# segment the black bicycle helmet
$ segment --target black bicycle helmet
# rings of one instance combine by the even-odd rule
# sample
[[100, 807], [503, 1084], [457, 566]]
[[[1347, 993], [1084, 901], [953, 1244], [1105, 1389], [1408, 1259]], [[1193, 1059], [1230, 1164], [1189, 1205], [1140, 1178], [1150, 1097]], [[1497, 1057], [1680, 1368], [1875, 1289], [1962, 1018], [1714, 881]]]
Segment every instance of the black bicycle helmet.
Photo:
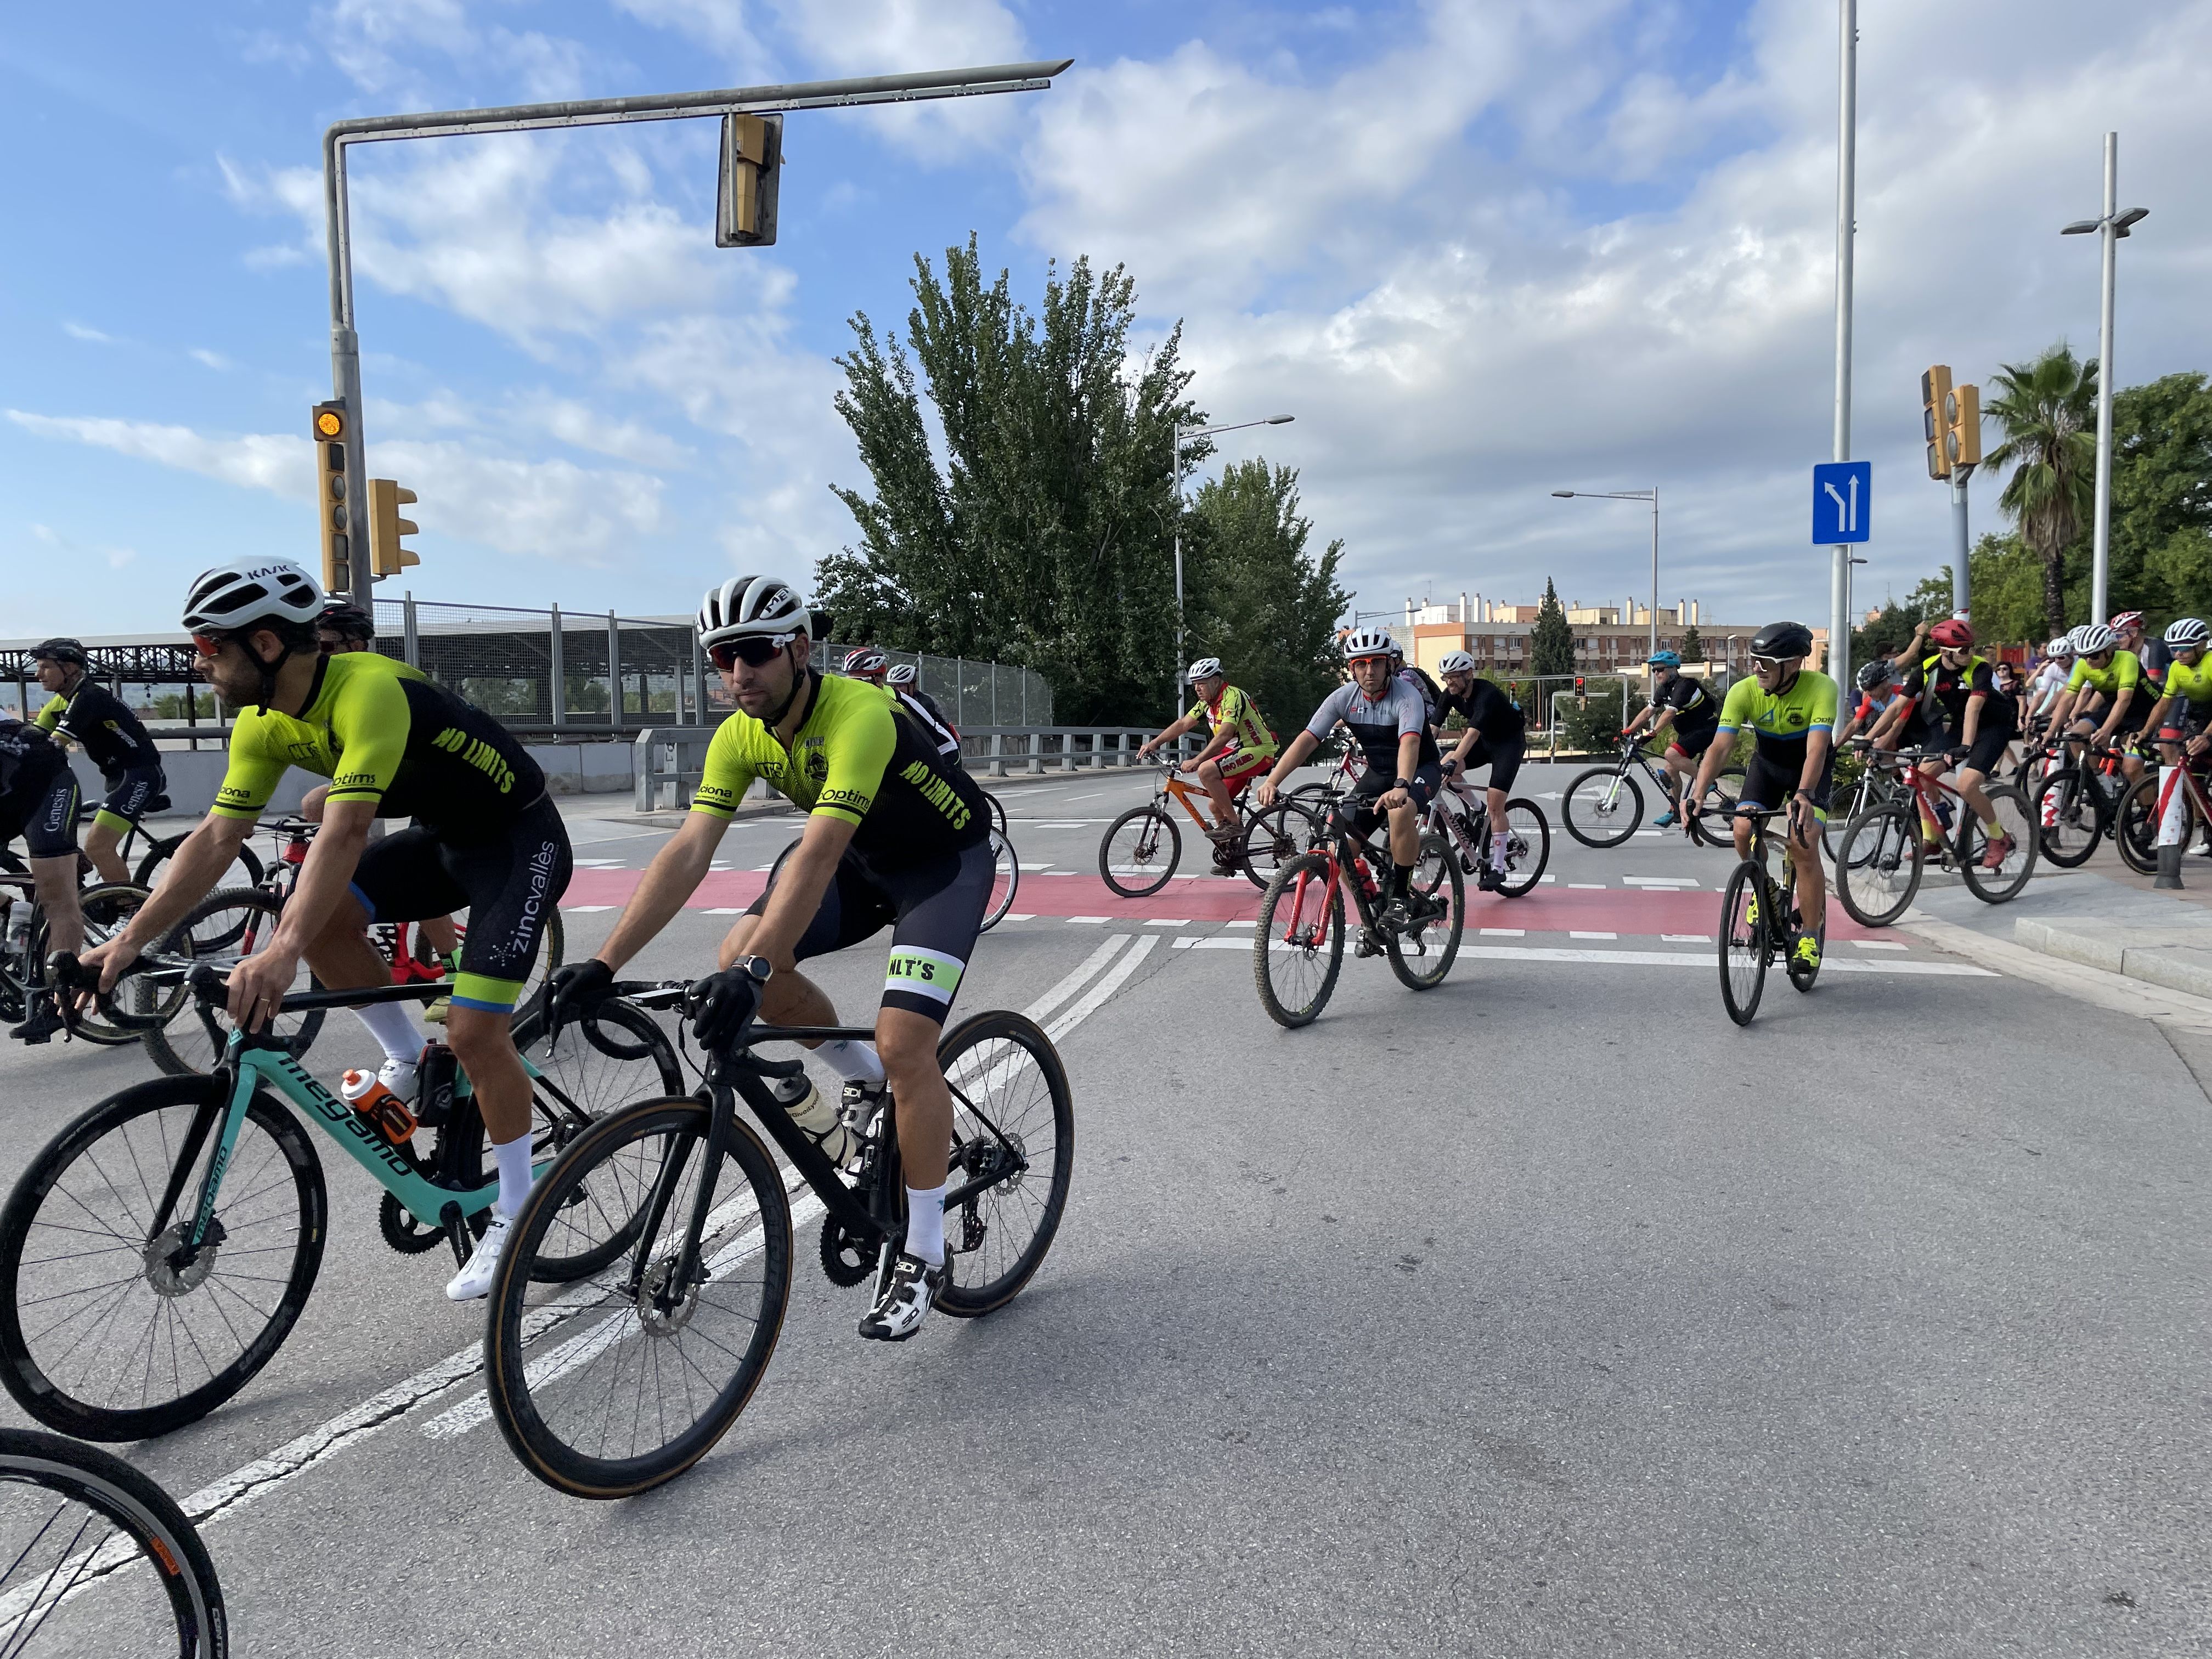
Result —
[[1861, 689], [1870, 692], [1892, 681], [1894, 677], [1894, 670], [1888, 659], [1878, 657], [1861, 666], [1856, 676], [1857, 684]]
[[1750, 653], [1753, 657], [1777, 659], [1802, 659], [1811, 656], [1814, 645], [1812, 631], [1804, 624], [1794, 622], [1781, 622], [1767, 625], [1757, 633], [1751, 642]]
[[45, 659], [61, 663], [72, 663], [81, 665], [88, 664], [88, 656], [81, 641], [70, 637], [54, 637], [43, 641], [32, 649], [28, 655], [34, 659]]
[[377, 635], [374, 620], [361, 607], [342, 600], [333, 599], [325, 604], [316, 619], [319, 630], [337, 633], [342, 639], [370, 641]]

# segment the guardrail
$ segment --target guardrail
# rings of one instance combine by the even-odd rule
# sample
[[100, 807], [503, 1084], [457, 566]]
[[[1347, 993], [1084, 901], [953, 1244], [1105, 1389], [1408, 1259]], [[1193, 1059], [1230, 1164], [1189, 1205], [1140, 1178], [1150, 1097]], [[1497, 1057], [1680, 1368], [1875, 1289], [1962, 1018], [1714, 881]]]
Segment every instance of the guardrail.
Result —
[[[988, 726], [963, 731], [963, 764], [994, 777], [1006, 775], [1010, 765], [1033, 775], [1053, 769], [1070, 771], [1135, 765], [1138, 744], [1152, 734], [1152, 728], [1122, 726], [1034, 727]], [[706, 751], [714, 727], [658, 726], [641, 731], [635, 739], [635, 811], [645, 811], [684, 808], [702, 775]], [[1186, 737], [1180, 746], [1184, 753], [1195, 752], [1194, 740]]]

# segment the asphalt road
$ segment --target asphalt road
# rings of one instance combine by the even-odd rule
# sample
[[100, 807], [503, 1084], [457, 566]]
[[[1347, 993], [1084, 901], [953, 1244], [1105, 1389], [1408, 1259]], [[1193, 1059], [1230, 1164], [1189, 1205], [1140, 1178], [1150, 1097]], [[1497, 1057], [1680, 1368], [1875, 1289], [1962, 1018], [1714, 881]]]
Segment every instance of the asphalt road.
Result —
[[[396, 1257], [378, 1239], [368, 1181], [322, 1142], [332, 1228], [316, 1297], [260, 1377], [209, 1419], [125, 1452], [203, 1510], [243, 1654], [2173, 1654], [2212, 1652], [2212, 1322], [2207, 1220], [2212, 1104], [2157, 1026], [1892, 934], [1831, 938], [1832, 972], [1802, 998], [1777, 977], [1749, 1030], [1724, 1018], [1709, 937], [1729, 860], [1656, 834], [1600, 854], [1555, 833], [1547, 883], [1520, 902], [1471, 894], [1468, 949], [1441, 988], [1408, 994], [1379, 962], [1349, 959], [1328, 1012], [1294, 1033], [1267, 1022], [1251, 987], [1251, 887], [1201, 876], [1140, 905], [1105, 899], [1093, 873], [1101, 830], [1147, 786], [1112, 774], [1006, 786], [1024, 889], [963, 982], [962, 1008], [1027, 1007], [1083, 967], [1091, 1011], [1059, 1040], [1078, 1096], [1076, 1183], [1059, 1243], [1027, 1291], [983, 1322], [939, 1321], [902, 1348], [857, 1340], [863, 1297], [816, 1275], [807, 1240], [775, 1364], [742, 1420], [690, 1475], [642, 1499], [600, 1505], [561, 1498], [522, 1472], [492, 1426], [430, 1434], [481, 1388], [466, 1359], [483, 1316], [443, 1301], [444, 1256]], [[138, 1052], [63, 1045], [0, 1052], [0, 1156], [10, 1177], [70, 1115], [150, 1070]], [[591, 946], [665, 830], [586, 802], [571, 817], [580, 869], [566, 915], [572, 956]], [[647, 975], [694, 972], [795, 823], [771, 817], [733, 828], [716, 883], [637, 966]], [[853, 1018], [872, 1007], [882, 957], [867, 946], [822, 964], [819, 978]], [[373, 1053], [362, 1032], [337, 1015], [311, 1058], [326, 1077]], [[1557, 792], [1571, 769], [1530, 766], [1522, 792]], [[93, 1595], [82, 1651], [114, 1652]]]

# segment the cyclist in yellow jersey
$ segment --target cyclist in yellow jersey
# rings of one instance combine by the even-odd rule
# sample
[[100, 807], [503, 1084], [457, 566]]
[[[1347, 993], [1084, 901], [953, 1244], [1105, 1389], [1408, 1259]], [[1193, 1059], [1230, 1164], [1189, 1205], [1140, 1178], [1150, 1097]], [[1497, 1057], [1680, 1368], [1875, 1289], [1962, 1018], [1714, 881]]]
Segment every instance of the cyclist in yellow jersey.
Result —
[[[193, 583], [184, 614], [205, 676], [236, 716], [224, 779], [210, 813], [174, 854], [167, 879], [116, 939], [85, 957], [107, 988], [143, 951], [164, 937], [226, 871], [291, 766], [331, 779], [322, 826], [269, 943], [229, 974], [229, 1013], [247, 1030], [259, 1029], [276, 1011], [304, 957], [326, 987], [361, 988], [389, 982], [389, 966], [365, 934], [374, 921], [410, 921], [469, 908], [471, 921], [447, 1024], [447, 1040], [476, 1092], [499, 1173], [491, 1222], [446, 1292], [456, 1302], [483, 1297], [531, 1184], [531, 1081], [511, 1037], [512, 1010], [570, 872], [568, 837], [535, 762], [497, 722], [414, 670], [369, 652], [322, 656], [315, 628], [325, 599], [314, 579], [289, 560], [242, 560], [204, 572]], [[386, 1052], [380, 1079], [403, 1097], [412, 1094], [422, 1036], [404, 1006], [384, 1002], [355, 1011]], [[412, 816], [415, 823], [369, 845], [368, 825], [378, 816]]]
[[1140, 746], [1139, 753], [1146, 757], [1206, 721], [1212, 731], [1200, 752], [1178, 769], [1198, 775], [1213, 806], [1217, 823], [1211, 832], [1217, 842], [1224, 842], [1243, 833], [1232, 798], [1247, 783], [1267, 774], [1279, 752], [1276, 739], [1249, 695], [1229, 684], [1218, 659], [1207, 656], [1191, 665], [1186, 678], [1200, 699], [1189, 711]]
[[[1686, 812], [1698, 814], [1741, 727], [1750, 726], [1756, 742], [1740, 799], [1743, 808], [1771, 811], [1789, 808], [1786, 848], [1796, 872], [1802, 930], [1791, 947], [1796, 961], [1817, 968], [1826, 896], [1820, 838], [1832, 793], [1833, 769], [1832, 732], [1838, 712], [1838, 690], [1832, 678], [1803, 666], [1814, 645], [1810, 629], [1798, 623], [1778, 623], [1760, 629], [1751, 643], [1753, 678], [1735, 682], [1725, 696], [1717, 732], [1686, 798]], [[1733, 825], [1738, 857], [1749, 856], [1751, 823], [1740, 817]]]
[[[2070, 636], [2077, 653], [2075, 666], [2052, 711], [2051, 728], [2054, 732], [2071, 729], [2073, 735], [2102, 744], [2112, 743], [2116, 735], [2140, 731], [2158, 695], [2134, 653], [2119, 648], [2118, 636], [2106, 624], [2091, 623], [2074, 630]], [[2142, 763], [2136, 755], [2123, 756], [2123, 770], [2131, 781], [2141, 775]]]
[[[994, 878], [988, 813], [979, 787], [939, 751], [919, 720], [887, 691], [859, 680], [823, 675], [810, 665], [814, 618], [794, 589], [771, 576], [738, 577], [708, 594], [699, 613], [700, 639], [738, 705], [714, 735], [686, 823], [658, 853], [598, 955], [555, 975], [556, 1008], [586, 1007], [606, 993], [616, 970], [661, 930], [698, 887], [745, 788], [757, 777], [809, 813], [801, 837], [721, 945], [719, 972], [696, 987], [720, 1030], [700, 1031], [709, 1044], [736, 1034], [757, 1011], [781, 1024], [836, 1025], [830, 998], [797, 969], [800, 962], [849, 946], [892, 925], [892, 945], [876, 1026], [876, 1046], [838, 1041], [810, 1046], [845, 1080], [844, 1099], [856, 1114], [880, 1104], [888, 1077], [908, 1189], [908, 1230], [885, 1290], [859, 1328], [864, 1338], [901, 1341], [917, 1333], [945, 1280], [944, 1201], [954, 1118], [951, 1097], [936, 1056], [939, 1035], [980, 932]], [[802, 1077], [777, 1098], [833, 1159], [846, 1151], [840, 1115]]]

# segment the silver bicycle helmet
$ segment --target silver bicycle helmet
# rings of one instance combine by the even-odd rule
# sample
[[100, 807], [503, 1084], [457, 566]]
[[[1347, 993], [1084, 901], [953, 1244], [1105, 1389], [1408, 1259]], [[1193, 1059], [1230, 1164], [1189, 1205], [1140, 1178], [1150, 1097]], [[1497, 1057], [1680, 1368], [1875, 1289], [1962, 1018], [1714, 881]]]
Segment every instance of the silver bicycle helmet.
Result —
[[2044, 655], [2050, 659], [2069, 658], [2076, 654], [2070, 634], [2054, 637], [2047, 642], [2044, 648]]
[[1342, 646], [1342, 654], [1346, 661], [1364, 657], [1389, 656], [1397, 649], [1395, 641], [1386, 629], [1370, 628], [1354, 628], [1345, 636]]
[[918, 678], [915, 665], [909, 664], [900, 664], [892, 666], [887, 673], [887, 683], [892, 686], [903, 688], [915, 684]]
[[1189, 665], [1186, 678], [1188, 683], [1194, 685], [1206, 679], [1222, 677], [1224, 671], [1219, 658], [1208, 656], [1196, 660]]
[[2167, 647], [2177, 649], [2203, 648], [2212, 637], [2212, 630], [2203, 620], [2193, 617], [2183, 617], [2174, 621], [2164, 630], [2163, 641]]
[[735, 577], [707, 592], [699, 611], [700, 646], [703, 649], [741, 637], [767, 637], [780, 644], [787, 643], [802, 631], [811, 632], [811, 615], [796, 590], [779, 579], [763, 575]]

